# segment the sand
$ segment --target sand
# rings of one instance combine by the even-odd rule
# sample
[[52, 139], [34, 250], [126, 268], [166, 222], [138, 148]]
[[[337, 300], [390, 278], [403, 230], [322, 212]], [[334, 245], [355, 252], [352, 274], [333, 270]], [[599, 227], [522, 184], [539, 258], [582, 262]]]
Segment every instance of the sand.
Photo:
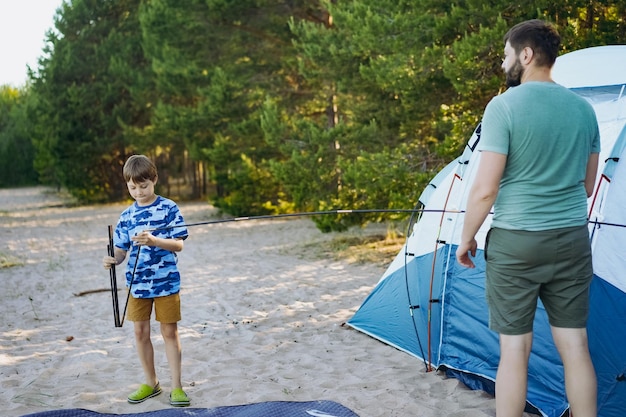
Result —
[[[334, 234], [321, 234], [309, 218], [281, 220], [260, 220], [193, 227], [178, 260], [182, 276], [182, 320], [179, 324], [183, 353], [182, 371], [184, 388], [192, 400], [192, 407], [205, 408], [268, 401], [296, 401], [329, 400], [339, 402], [362, 417], [462, 416], [467, 417], [495, 416], [495, 401], [486, 393], [470, 390], [457, 380], [426, 371], [423, 362], [344, 325], [376, 284], [386, 266], [352, 263], [313, 255], [310, 245], [330, 240]], [[0, 403], [4, 417], [57, 409], [80, 408], [117, 414], [134, 413], [169, 408], [170, 378], [157, 322], [151, 326], [157, 372], [165, 393], [138, 405], [127, 404], [126, 397], [144, 378], [135, 352], [132, 322], [126, 322], [122, 328], [114, 327], [108, 272], [101, 265], [108, 241], [107, 224], [114, 224], [126, 204], [68, 207], [60, 196], [43, 187], [0, 190], [0, 306]], [[188, 223], [208, 220], [217, 214], [207, 203], [181, 203], [180, 208]], [[119, 291], [121, 304], [125, 301], [125, 292]], [[121, 283], [122, 269], [118, 269], [118, 279]]]

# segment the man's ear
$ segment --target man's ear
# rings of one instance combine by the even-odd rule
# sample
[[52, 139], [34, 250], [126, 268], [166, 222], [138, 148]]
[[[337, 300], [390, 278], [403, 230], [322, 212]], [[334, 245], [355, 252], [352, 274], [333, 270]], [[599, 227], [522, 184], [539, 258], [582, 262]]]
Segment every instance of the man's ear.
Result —
[[525, 65], [527, 65], [531, 63], [534, 57], [534, 50], [530, 47], [526, 46], [528, 47], [524, 47], [520, 55], [520, 62]]
[[153, 181], [154, 185], [156, 185], [158, 180], [158, 175], [155, 176]]

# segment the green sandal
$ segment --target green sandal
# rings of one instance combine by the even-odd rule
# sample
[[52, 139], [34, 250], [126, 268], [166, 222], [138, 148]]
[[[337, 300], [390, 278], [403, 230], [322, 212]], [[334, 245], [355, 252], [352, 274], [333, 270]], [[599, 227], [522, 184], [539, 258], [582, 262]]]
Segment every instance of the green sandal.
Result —
[[128, 402], [132, 404], [140, 403], [148, 399], [159, 395], [162, 391], [158, 382], [154, 387], [152, 387], [146, 384], [142, 384], [139, 388], [128, 396]]
[[182, 388], [176, 388], [171, 391], [170, 397], [170, 405], [177, 407], [185, 407], [190, 405], [190, 400]]

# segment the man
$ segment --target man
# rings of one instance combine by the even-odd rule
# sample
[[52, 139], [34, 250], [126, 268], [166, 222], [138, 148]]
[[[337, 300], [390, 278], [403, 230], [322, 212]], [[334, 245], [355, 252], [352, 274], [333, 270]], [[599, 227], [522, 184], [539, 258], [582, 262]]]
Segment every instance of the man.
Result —
[[537, 19], [517, 24], [505, 35], [504, 59], [502, 65], [509, 90], [491, 100], [485, 111], [478, 149], [481, 153], [478, 171], [470, 192], [461, 240], [456, 255], [458, 263], [466, 267], [475, 267], [470, 256], [475, 256], [477, 247], [475, 236], [493, 206], [494, 218], [485, 245], [486, 271], [486, 296], [489, 308], [489, 327], [500, 334], [500, 359], [496, 379], [496, 413], [498, 417], [522, 417], [526, 398], [529, 356], [532, 344], [532, 324], [539, 296], [547, 311], [554, 340], [564, 365], [566, 392], [574, 417], [596, 417], [596, 379], [587, 344], [588, 291], [593, 272], [587, 225], [587, 198], [591, 195], [595, 183], [600, 145], [597, 121], [592, 108], [584, 99], [552, 81], [551, 70], [559, 50], [560, 36], [549, 24]]

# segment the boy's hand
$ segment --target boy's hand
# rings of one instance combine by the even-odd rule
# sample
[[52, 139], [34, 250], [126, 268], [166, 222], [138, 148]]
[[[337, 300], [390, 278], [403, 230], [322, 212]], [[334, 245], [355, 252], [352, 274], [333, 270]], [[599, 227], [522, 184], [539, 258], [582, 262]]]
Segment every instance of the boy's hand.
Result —
[[131, 240], [140, 245], [149, 246], [155, 246], [155, 242], [156, 238], [150, 232], [146, 231], [144, 231], [131, 238]]
[[103, 265], [105, 269], [110, 269], [110, 268], [115, 266], [117, 263], [115, 258], [110, 256], [105, 256], [103, 259]]

